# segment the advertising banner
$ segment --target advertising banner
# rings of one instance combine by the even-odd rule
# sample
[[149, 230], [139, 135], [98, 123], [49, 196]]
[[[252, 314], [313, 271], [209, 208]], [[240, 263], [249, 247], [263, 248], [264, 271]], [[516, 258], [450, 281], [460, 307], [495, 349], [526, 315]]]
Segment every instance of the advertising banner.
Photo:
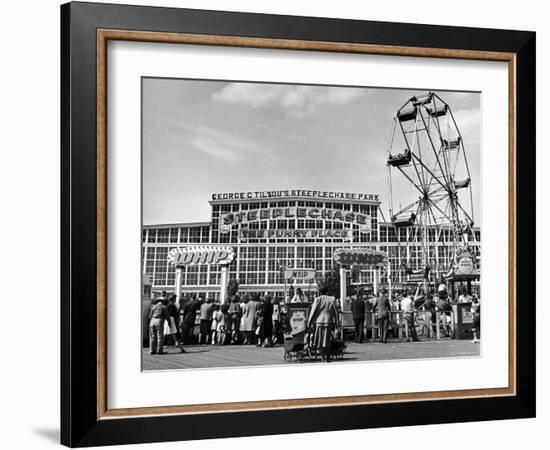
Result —
[[475, 269], [474, 260], [474, 256], [469, 248], [465, 246], [457, 248], [456, 253], [457, 262], [456, 267], [455, 275], [470, 275], [474, 273]]
[[285, 269], [284, 274], [285, 279], [296, 279], [313, 280], [315, 279], [316, 271], [315, 269]]

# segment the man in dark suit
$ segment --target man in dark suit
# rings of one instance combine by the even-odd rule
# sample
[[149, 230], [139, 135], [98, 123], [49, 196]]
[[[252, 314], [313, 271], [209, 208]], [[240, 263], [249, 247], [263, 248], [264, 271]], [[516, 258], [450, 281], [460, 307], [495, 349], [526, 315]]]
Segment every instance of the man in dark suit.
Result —
[[363, 339], [364, 322], [365, 314], [365, 304], [362, 298], [361, 298], [356, 295], [352, 297], [351, 309], [355, 330], [355, 342], [361, 343]]
[[197, 312], [200, 309], [201, 303], [194, 295], [192, 299], [186, 302], [183, 308], [182, 333], [182, 343], [188, 345], [193, 344], [195, 339], [194, 335], [194, 331]]
[[391, 307], [387, 294], [387, 290], [383, 289], [379, 297], [378, 297], [374, 306], [374, 310], [377, 314], [380, 321], [381, 341], [382, 343], [386, 343], [389, 324], [389, 315]]
[[261, 314], [262, 318], [262, 323], [260, 327], [260, 334], [259, 341], [257, 346], [271, 347], [273, 346], [272, 342], [273, 326], [272, 318], [273, 312], [273, 305], [271, 301], [271, 296], [265, 295], [264, 299], [260, 307]]

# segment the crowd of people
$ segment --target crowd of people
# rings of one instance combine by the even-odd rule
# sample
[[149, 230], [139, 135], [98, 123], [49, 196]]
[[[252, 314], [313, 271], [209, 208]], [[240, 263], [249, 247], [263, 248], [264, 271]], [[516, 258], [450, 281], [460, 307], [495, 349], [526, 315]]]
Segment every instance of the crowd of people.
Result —
[[[471, 303], [470, 309], [473, 319], [472, 326], [473, 338], [472, 343], [479, 343], [480, 313], [480, 299], [477, 294], [469, 295], [466, 290], [462, 289], [457, 299], [453, 301], [444, 285], [440, 285], [437, 292], [431, 292], [426, 295], [418, 295], [406, 289], [396, 293], [390, 298], [386, 289], [381, 290], [381, 296], [367, 295], [356, 295], [352, 296], [351, 308], [354, 325], [356, 342], [362, 342], [364, 338], [364, 330], [365, 312], [370, 311], [375, 313], [380, 328], [381, 342], [386, 343], [390, 324], [390, 313], [399, 311], [403, 312], [403, 320], [407, 327], [407, 341], [418, 341], [416, 322], [415, 320], [417, 312], [422, 311], [429, 313], [431, 321], [433, 327], [437, 326], [436, 321], [436, 312], [451, 313], [453, 303]], [[451, 314], [443, 314], [441, 316], [446, 334], [451, 335]]]
[[[163, 290], [160, 297], [154, 298], [149, 314], [149, 349], [151, 354], [164, 354], [166, 345], [173, 345], [185, 352], [183, 345], [201, 344], [206, 345], [233, 345], [238, 344], [268, 347], [284, 343], [282, 319], [285, 298], [245, 294], [242, 298], [234, 294], [228, 303], [220, 305], [208, 298], [193, 296], [178, 303], [175, 295], [168, 296]], [[401, 311], [407, 334], [407, 341], [418, 341], [415, 318], [418, 311], [430, 312], [432, 325], [436, 323], [436, 312], [448, 312], [452, 310], [452, 301], [445, 288], [440, 286], [437, 292], [421, 296], [405, 290], [390, 297], [386, 289], [382, 289], [379, 295], [353, 295], [351, 301], [351, 312], [354, 325], [356, 342], [363, 343], [365, 327], [365, 313], [372, 311], [375, 315], [380, 331], [380, 342], [387, 343], [392, 311]], [[340, 311], [338, 303], [334, 297], [326, 295], [326, 289], [320, 286], [319, 293], [312, 304], [307, 323], [308, 329], [313, 330], [315, 348], [328, 348], [337, 325]], [[471, 303], [473, 343], [479, 343], [480, 311], [480, 301], [476, 294], [469, 296], [464, 289], [455, 302], [462, 303]], [[296, 294], [287, 300], [291, 303], [304, 301], [303, 293], [298, 288]], [[443, 314], [442, 319], [450, 322], [450, 315]], [[198, 336], [196, 332], [197, 319], [199, 321]]]
[[[213, 302], [208, 298], [194, 296], [188, 299], [184, 299], [180, 306], [176, 301], [176, 295], [167, 296], [164, 290], [160, 296], [154, 299], [149, 314], [149, 348], [151, 354], [163, 354], [165, 345], [176, 345], [181, 352], [185, 352], [183, 345], [199, 344], [222, 345], [240, 344], [270, 347], [282, 342], [281, 311], [280, 299], [266, 295], [262, 297], [258, 295], [244, 295], [242, 299], [237, 295], [232, 296], [229, 303], [221, 305]], [[197, 315], [199, 320], [198, 335], [196, 333], [196, 327]]]

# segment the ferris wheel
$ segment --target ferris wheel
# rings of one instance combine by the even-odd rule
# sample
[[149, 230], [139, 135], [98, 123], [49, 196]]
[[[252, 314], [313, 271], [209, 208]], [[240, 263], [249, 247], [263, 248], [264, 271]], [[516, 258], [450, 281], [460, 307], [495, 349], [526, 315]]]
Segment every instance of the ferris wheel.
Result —
[[[439, 95], [431, 92], [422, 96], [412, 97], [399, 109], [394, 117], [387, 157], [387, 175], [390, 205], [389, 210], [393, 226], [398, 236], [400, 264], [407, 274], [422, 274], [427, 280], [431, 270], [451, 270], [455, 261], [457, 248], [466, 245], [474, 223], [472, 186], [468, 160], [462, 137], [450, 107]], [[436, 242], [445, 250], [438, 253]]]

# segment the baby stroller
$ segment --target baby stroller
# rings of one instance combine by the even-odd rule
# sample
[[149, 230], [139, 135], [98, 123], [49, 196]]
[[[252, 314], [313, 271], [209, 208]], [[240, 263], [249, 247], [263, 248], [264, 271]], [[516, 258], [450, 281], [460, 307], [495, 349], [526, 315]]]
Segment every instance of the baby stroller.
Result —
[[331, 341], [331, 352], [330, 350], [331, 357], [338, 360], [342, 360], [347, 347], [346, 341], [335, 339]]
[[317, 359], [317, 353], [311, 346], [311, 334], [303, 331], [293, 335], [286, 335], [284, 342], [284, 353], [283, 357], [286, 362], [290, 362], [294, 359], [296, 361], [304, 361], [305, 359], [312, 360]]

